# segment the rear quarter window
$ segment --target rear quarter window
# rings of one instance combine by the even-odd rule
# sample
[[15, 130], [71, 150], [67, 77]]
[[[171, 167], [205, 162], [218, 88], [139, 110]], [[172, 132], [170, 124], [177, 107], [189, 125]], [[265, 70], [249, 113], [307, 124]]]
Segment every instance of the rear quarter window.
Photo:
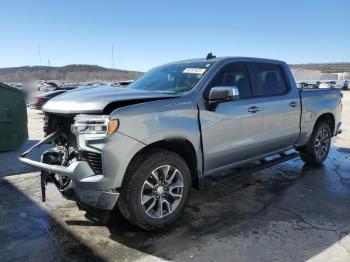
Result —
[[254, 63], [251, 67], [254, 81], [255, 95], [258, 96], [271, 96], [282, 95], [288, 91], [288, 86], [287, 86], [284, 74], [280, 65], [275, 64], [263, 63]]

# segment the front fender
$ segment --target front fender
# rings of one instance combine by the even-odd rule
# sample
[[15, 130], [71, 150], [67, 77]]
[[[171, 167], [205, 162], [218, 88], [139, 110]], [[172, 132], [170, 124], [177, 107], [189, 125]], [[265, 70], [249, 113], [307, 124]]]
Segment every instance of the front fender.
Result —
[[201, 137], [198, 116], [198, 111], [197, 104], [188, 98], [177, 98], [150, 102], [129, 106], [117, 109], [111, 113], [110, 117], [113, 119], [119, 119], [120, 126], [119, 127], [118, 132], [135, 140], [140, 142], [143, 145], [136, 154], [146, 146], [161, 141], [186, 140], [191, 143], [196, 152], [197, 166], [201, 170], [202, 162]]

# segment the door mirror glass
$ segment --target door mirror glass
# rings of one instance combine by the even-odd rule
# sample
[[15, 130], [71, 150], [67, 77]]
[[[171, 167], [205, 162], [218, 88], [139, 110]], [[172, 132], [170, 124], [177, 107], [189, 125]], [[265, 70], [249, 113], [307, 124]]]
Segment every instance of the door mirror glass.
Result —
[[211, 88], [209, 95], [209, 102], [222, 102], [226, 101], [239, 100], [239, 91], [237, 87], [222, 86], [219, 86]]

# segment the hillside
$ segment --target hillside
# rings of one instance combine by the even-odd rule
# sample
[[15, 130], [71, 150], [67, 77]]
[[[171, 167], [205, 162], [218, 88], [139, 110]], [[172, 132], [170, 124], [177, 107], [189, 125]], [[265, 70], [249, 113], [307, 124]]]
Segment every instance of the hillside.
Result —
[[289, 66], [293, 69], [318, 70], [319, 70], [323, 73], [335, 73], [350, 72], [350, 63], [344, 63], [346, 62], [342, 63], [322, 63], [314, 64], [316, 63], [304, 64], [295, 64]]
[[[122, 80], [137, 79], [143, 72], [120, 70], [118, 69], [114, 70], [95, 65], [69, 65], [61, 67], [35, 66], [29, 66], [6, 68], [0, 68], [0, 82], [21, 82], [29, 80], [53, 80], [81, 82], [90, 81], [105, 81]], [[350, 72], [350, 63], [325, 63], [315, 64], [309, 63], [311, 64], [294, 64], [290, 65], [292, 69], [319, 70], [323, 73], [327, 73]]]
[[140, 76], [142, 72], [122, 70], [117, 69], [113, 70], [109, 68], [106, 68], [94, 65], [69, 65], [61, 67], [35, 66], [29, 66], [6, 68], [0, 68], [0, 82], [21, 82], [29, 80], [50, 80], [71, 81], [75, 81], [80, 82], [87, 81], [102, 80], [106, 81], [121, 80], [125, 80], [134, 79]]

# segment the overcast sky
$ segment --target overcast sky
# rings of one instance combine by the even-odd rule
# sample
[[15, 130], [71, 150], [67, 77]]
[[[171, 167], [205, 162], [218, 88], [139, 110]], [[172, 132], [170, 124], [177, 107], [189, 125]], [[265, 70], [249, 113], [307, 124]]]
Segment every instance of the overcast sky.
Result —
[[68, 64], [95, 64], [112, 68], [112, 44], [114, 45], [115, 67], [120, 68], [145, 71], [154, 66], [171, 61], [189, 58], [204, 57], [209, 51], [219, 56], [245, 56], [264, 57], [284, 60], [289, 63], [328, 62], [337, 62], [350, 61], [350, 0], [302, 0], [284, 1], [278, 0], [207, 1], [185, 0], [167, 1], [163, 0], [141, 1], [102, 1], [67, 1], [1, 0], [0, 52], [0, 67], [7, 67], [27, 65], [38, 65], [40, 61], [38, 51], [40, 45], [42, 65], [47, 65], [49, 59], [52, 66], [60, 66]]

